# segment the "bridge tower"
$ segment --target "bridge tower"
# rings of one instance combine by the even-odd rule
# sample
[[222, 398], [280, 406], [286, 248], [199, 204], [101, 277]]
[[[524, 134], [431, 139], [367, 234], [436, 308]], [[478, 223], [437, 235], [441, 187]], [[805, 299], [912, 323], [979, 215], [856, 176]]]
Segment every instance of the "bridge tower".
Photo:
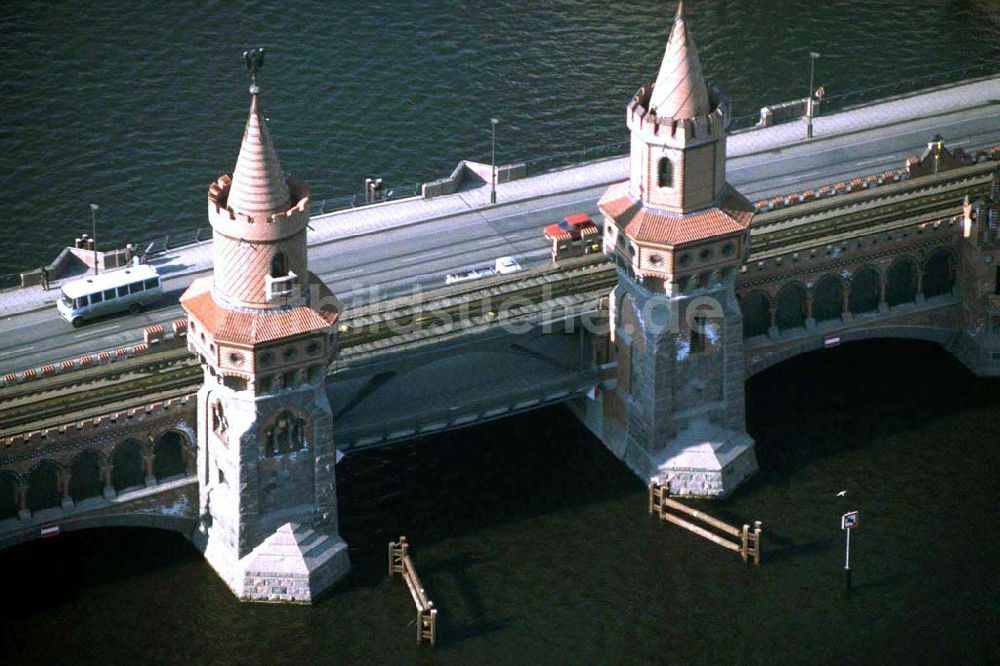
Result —
[[642, 478], [670, 484], [673, 493], [707, 496], [724, 496], [758, 469], [751, 438], [746, 434], [743, 376], [742, 320], [734, 289], [735, 277], [747, 255], [753, 206], [726, 181], [726, 132], [731, 113], [728, 100], [706, 84], [680, 2], [657, 78], [652, 84], [641, 87], [627, 106], [626, 119], [631, 133], [630, 180], [611, 186], [599, 202], [605, 228], [604, 253], [616, 263], [620, 280], [610, 299], [611, 336], [618, 363], [616, 388], [603, 393], [602, 437], [606, 444]]
[[243, 601], [310, 602], [349, 570], [347, 544], [339, 537], [331, 409], [325, 391], [326, 368], [336, 350], [335, 324], [342, 307], [328, 288], [307, 268], [308, 185], [283, 172], [264, 117], [256, 75], [263, 60], [262, 49], [245, 54], [252, 77], [250, 108], [234, 173], [220, 176], [208, 189], [208, 216], [213, 229], [214, 275], [196, 280], [180, 299], [188, 315], [188, 347], [197, 354], [204, 370], [204, 383], [198, 394], [198, 466], [201, 522], [194, 539], [210, 564]]

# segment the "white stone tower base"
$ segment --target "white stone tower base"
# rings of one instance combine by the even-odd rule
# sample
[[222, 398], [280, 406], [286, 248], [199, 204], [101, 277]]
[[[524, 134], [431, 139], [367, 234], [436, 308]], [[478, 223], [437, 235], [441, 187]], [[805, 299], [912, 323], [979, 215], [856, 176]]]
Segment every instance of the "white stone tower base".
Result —
[[647, 455], [651, 470], [647, 479], [669, 487], [671, 494], [721, 498], [727, 496], [738, 486], [758, 471], [753, 439], [747, 433], [738, 433], [705, 421], [697, 420], [692, 423], [690, 428], [680, 431], [663, 449]]
[[740, 433], [700, 419], [693, 420], [688, 428], [682, 430], [660, 448], [651, 452], [635, 440], [629, 441], [625, 428], [613, 420], [605, 418], [603, 407], [604, 395], [567, 404], [589, 430], [601, 440], [608, 449], [648, 485], [652, 481], [665, 485], [669, 484], [671, 494], [713, 498], [724, 498], [758, 471], [753, 439], [745, 432]]
[[230, 549], [200, 530], [195, 535], [195, 542], [203, 551], [205, 558], [241, 601], [283, 603], [311, 603], [349, 572], [350, 566], [347, 544], [342, 538], [325, 534], [305, 526], [290, 522], [281, 526], [255, 549], [238, 561]]

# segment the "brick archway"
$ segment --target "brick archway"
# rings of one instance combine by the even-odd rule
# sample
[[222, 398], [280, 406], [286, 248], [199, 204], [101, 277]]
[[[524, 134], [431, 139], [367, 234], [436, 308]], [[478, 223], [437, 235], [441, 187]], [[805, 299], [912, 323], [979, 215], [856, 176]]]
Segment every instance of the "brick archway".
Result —
[[143, 447], [137, 440], [126, 440], [116, 446], [111, 456], [112, 471], [111, 481], [115, 491], [119, 493], [126, 489], [145, 485], [145, 473], [143, 461]]
[[839, 276], [832, 274], [827, 274], [820, 278], [814, 285], [812, 295], [812, 315], [816, 323], [840, 318], [843, 313], [844, 302], [843, 295], [843, 282]]
[[743, 338], [749, 338], [767, 334], [771, 325], [772, 315], [772, 305], [770, 296], [762, 290], [753, 290], [743, 295], [740, 301], [740, 307], [743, 319]]
[[33, 513], [41, 510], [60, 507], [62, 496], [60, 485], [60, 468], [58, 464], [50, 460], [42, 460], [32, 468], [27, 477], [27, 486], [26, 507]]
[[807, 315], [807, 289], [798, 281], [785, 284], [778, 293], [776, 300], [776, 320], [779, 331], [784, 331], [805, 326]]
[[881, 300], [881, 275], [877, 269], [871, 266], [867, 266], [854, 273], [851, 277], [848, 304], [850, 312], [855, 315], [878, 311]]
[[918, 288], [918, 274], [916, 262], [911, 257], [901, 257], [892, 264], [886, 273], [885, 301], [890, 307], [915, 301]]
[[191, 447], [185, 435], [173, 429], [162, 434], [156, 441], [153, 447], [153, 454], [152, 469], [153, 475], [158, 482], [168, 478], [185, 475], [192, 466], [192, 458]]
[[928, 257], [923, 266], [922, 279], [922, 290], [925, 298], [930, 298], [951, 293], [955, 283], [956, 275], [954, 254], [949, 249], [939, 249]]
[[104, 488], [102, 469], [105, 464], [103, 456], [97, 451], [92, 449], [85, 449], [77, 454], [70, 463], [69, 470], [69, 493], [72, 500], [76, 503], [88, 498], [101, 496]]
[[17, 476], [8, 472], [0, 472], [0, 520], [17, 517], [19, 508], [18, 491], [19, 480]]

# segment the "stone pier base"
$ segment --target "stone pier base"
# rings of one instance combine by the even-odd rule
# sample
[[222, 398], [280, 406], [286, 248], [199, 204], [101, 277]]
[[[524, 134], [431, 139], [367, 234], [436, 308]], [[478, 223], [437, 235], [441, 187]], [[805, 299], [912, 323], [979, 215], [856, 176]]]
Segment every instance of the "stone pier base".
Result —
[[753, 439], [746, 432], [736, 432], [706, 421], [696, 419], [675, 437], [662, 445], [641, 443], [628, 436], [626, 428], [613, 419], [606, 419], [599, 399], [566, 403], [589, 430], [597, 436], [609, 450], [647, 484], [652, 481], [669, 486], [671, 494], [713, 498], [724, 498], [758, 471]]
[[239, 560], [230, 549], [200, 531], [195, 537], [195, 544], [201, 547], [208, 562], [242, 601], [281, 603], [311, 603], [349, 572], [350, 565], [346, 541], [338, 536], [326, 534], [296, 523], [285, 523], [255, 549]]
[[646, 480], [669, 486], [670, 494], [720, 498], [727, 496], [736, 488], [758, 471], [753, 439], [747, 434], [731, 431], [709, 423], [696, 421], [689, 428], [678, 433], [663, 449], [647, 455], [649, 462], [649, 475]]

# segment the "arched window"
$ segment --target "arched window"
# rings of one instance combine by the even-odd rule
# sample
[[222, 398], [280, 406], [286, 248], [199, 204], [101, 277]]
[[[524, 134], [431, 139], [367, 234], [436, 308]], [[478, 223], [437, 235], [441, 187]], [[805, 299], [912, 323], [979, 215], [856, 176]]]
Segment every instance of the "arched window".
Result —
[[779, 331], [783, 332], [787, 330], [801, 327], [805, 325], [806, 313], [806, 293], [803, 286], [794, 282], [785, 285], [779, 292], [776, 300], [777, 324]]
[[816, 322], [822, 322], [836, 319], [841, 317], [843, 309], [843, 298], [842, 283], [836, 275], [826, 275], [817, 282], [813, 290], [813, 296], [812, 315]]
[[284, 454], [302, 449], [305, 445], [304, 438], [304, 420], [296, 417], [291, 413], [285, 410], [274, 420], [265, 433], [265, 452], [268, 457]]
[[744, 339], [767, 334], [771, 323], [771, 309], [770, 302], [765, 294], [759, 291], [753, 291], [745, 295], [740, 304], [743, 317], [743, 329]]
[[276, 278], [285, 277], [287, 274], [287, 268], [285, 258], [283, 253], [279, 251], [274, 254], [271, 260], [271, 269], [270, 273], [271, 277]]
[[673, 187], [673, 167], [670, 159], [666, 157], [662, 157], [659, 161], [658, 166], [658, 183], [659, 187]]

